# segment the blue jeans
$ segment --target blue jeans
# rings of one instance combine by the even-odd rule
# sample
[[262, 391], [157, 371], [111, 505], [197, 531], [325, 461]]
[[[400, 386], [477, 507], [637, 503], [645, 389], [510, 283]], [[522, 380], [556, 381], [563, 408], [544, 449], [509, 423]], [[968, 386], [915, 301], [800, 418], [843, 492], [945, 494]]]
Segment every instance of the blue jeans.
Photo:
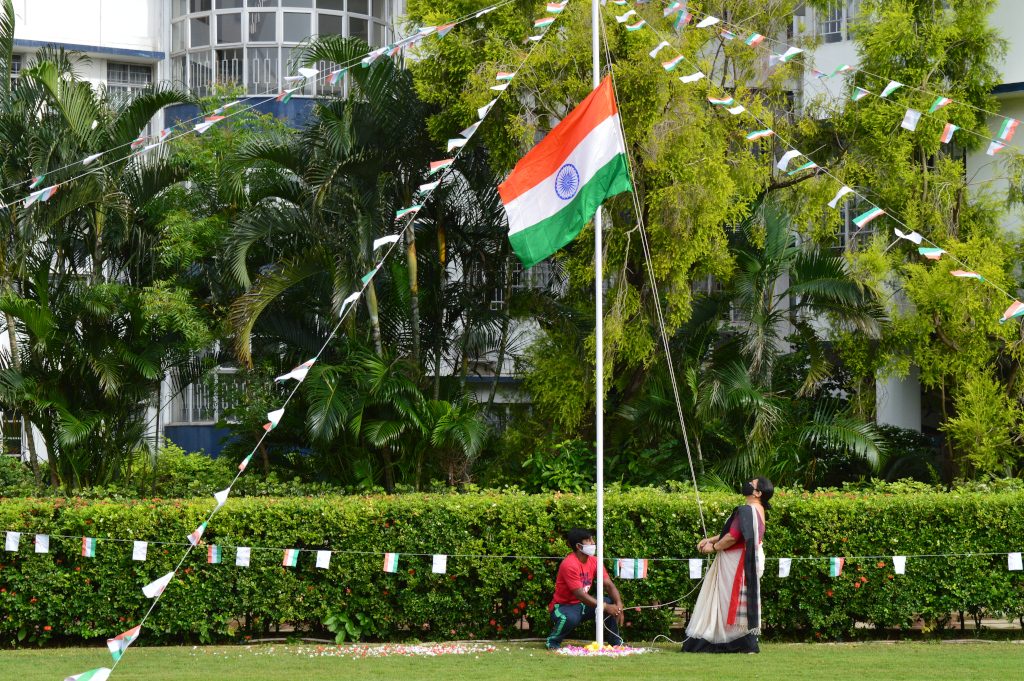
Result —
[[[547, 649], [558, 649], [565, 638], [569, 636], [582, 621], [594, 621], [596, 612], [595, 608], [579, 603], [574, 605], [556, 604], [551, 614], [552, 630], [546, 641]], [[608, 631], [607, 642], [613, 645], [622, 645], [622, 640], [619, 634], [617, 620], [614, 616], [606, 616], [604, 622]], [[607, 595], [604, 599], [606, 604], [612, 604], [612, 600]]]

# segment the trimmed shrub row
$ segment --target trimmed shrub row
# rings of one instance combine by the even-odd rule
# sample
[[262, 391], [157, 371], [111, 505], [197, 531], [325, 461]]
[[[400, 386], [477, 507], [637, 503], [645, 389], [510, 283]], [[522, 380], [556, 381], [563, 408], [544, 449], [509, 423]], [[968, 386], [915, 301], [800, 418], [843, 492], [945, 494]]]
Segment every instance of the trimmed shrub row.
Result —
[[[252, 548], [251, 567], [235, 567], [235, 549], [225, 547], [222, 565], [207, 565], [205, 547], [193, 552], [147, 623], [143, 641], [222, 641], [274, 631], [283, 625], [323, 635], [327, 620], [332, 630], [371, 640], [485, 638], [546, 635], [555, 569], [567, 549], [561, 535], [569, 527], [594, 525], [594, 495], [487, 493], [466, 494], [230, 500], [206, 530], [204, 542]], [[766, 549], [769, 559], [763, 585], [766, 636], [831, 640], [854, 637], [857, 622], [880, 628], [908, 629], [921, 618], [929, 628], [944, 628], [955, 611], [1015, 619], [1024, 615], [1024, 576], [1007, 570], [1006, 556], [909, 558], [905, 575], [894, 575], [890, 555], [1005, 552], [1024, 550], [1024, 492], [891, 495], [832, 493], [778, 495], [769, 516]], [[41, 643], [53, 638], [71, 642], [109, 637], [135, 625], [148, 606], [140, 587], [173, 568], [182, 555], [184, 538], [208, 513], [213, 500], [142, 500], [116, 503], [87, 500], [0, 499], [0, 530], [24, 531], [20, 552], [0, 554], [0, 644]], [[610, 557], [694, 558], [701, 529], [693, 496], [645, 489], [607, 495], [605, 528]], [[652, 560], [647, 580], [617, 582], [628, 607], [683, 599], [678, 606], [691, 607], [697, 595], [685, 560]], [[628, 612], [625, 638], [638, 641], [669, 632], [671, 607]], [[82, 558], [80, 536], [170, 542], [175, 545], [150, 544], [147, 562], [132, 561], [132, 542], [100, 541], [96, 558]], [[329, 570], [315, 569], [313, 553], [302, 553], [297, 568], [282, 568], [282, 552], [258, 547], [335, 549]], [[776, 557], [849, 556], [841, 577], [829, 578], [827, 560], [794, 561], [790, 578], [778, 579]], [[709, 533], [716, 533], [739, 496], [704, 495]], [[33, 554], [31, 533], [53, 534], [50, 554]], [[433, 574], [428, 554], [449, 553], [447, 575]], [[381, 571], [385, 551], [402, 553], [397, 574]]]

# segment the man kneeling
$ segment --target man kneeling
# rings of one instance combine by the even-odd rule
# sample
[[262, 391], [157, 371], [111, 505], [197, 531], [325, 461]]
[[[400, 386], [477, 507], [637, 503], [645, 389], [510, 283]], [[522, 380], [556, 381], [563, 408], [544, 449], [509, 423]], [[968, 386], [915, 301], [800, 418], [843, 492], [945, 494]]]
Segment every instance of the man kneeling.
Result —
[[[551, 613], [552, 630], [546, 641], [547, 648], [551, 650], [558, 649], [565, 638], [569, 636], [581, 621], [594, 621], [597, 604], [596, 598], [589, 593], [597, 572], [595, 533], [589, 530], [577, 528], [569, 531], [566, 536], [567, 542], [572, 551], [560, 564], [557, 575], [554, 596], [548, 608]], [[622, 640], [619, 634], [619, 626], [623, 621], [623, 607], [620, 594], [602, 565], [605, 595], [604, 622], [608, 634], [607, 641], [613, 645], [622, 645]]]

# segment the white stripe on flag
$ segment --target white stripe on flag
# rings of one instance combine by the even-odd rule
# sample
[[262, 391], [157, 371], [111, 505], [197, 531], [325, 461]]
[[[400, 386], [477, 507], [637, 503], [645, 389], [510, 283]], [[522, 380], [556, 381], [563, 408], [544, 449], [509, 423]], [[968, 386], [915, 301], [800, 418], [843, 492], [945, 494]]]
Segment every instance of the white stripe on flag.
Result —
[[691, 579], [700, 579], [702, 576], [703, 560], [698, 558], [691, 558], [689, 561], [689, 575]]
[[792, 558], [779, 558], [779, 565], [778, 576], [781, 578], [785, 578], [789, 576], [791, 570], [792, 562]]
[[331, 551], [327, 550], [317, 550], [316, 561], [315, 567], [321, 569], [328, 569], [330, 564], [331, 556]]
[[46, 534], [37, 534], [35, 537], [35, 553], [44, 554], [49, 553], [50, 547], [50, 537]]
[[235, 566], [248, 567], [250, 564], [251, 547], [236, 547], [236, 555]]
[[447, 560], [448, 556], [445, 554], [434, 554], [432, 558], [432, 572], [436, 574], [445, 574], [447, 567]]
[[147, 561], [148, 542], [144, 541], [134, 541], [132, 559], [135, 561]]

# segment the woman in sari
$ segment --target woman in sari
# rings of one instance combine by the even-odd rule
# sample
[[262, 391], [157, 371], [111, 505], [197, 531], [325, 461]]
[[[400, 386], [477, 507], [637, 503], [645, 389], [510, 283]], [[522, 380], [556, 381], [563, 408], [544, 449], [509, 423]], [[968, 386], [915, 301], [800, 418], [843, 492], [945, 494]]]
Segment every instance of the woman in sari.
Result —
[[703, 539], [696, 546], [701, 553], [718, 553], [707, 572], [688, 625], [682, 651], [722, 653], [733, 652], [759, 653], [761, 599], [759, 586], [764, 566], [763, 540], [765, 529], [765, 514], [774, 491], [772, 482], [763, 476], [744, 483], [741, 493], [746, 497], [746, 503], [737, 507], [727, 521], [719, 535]]

